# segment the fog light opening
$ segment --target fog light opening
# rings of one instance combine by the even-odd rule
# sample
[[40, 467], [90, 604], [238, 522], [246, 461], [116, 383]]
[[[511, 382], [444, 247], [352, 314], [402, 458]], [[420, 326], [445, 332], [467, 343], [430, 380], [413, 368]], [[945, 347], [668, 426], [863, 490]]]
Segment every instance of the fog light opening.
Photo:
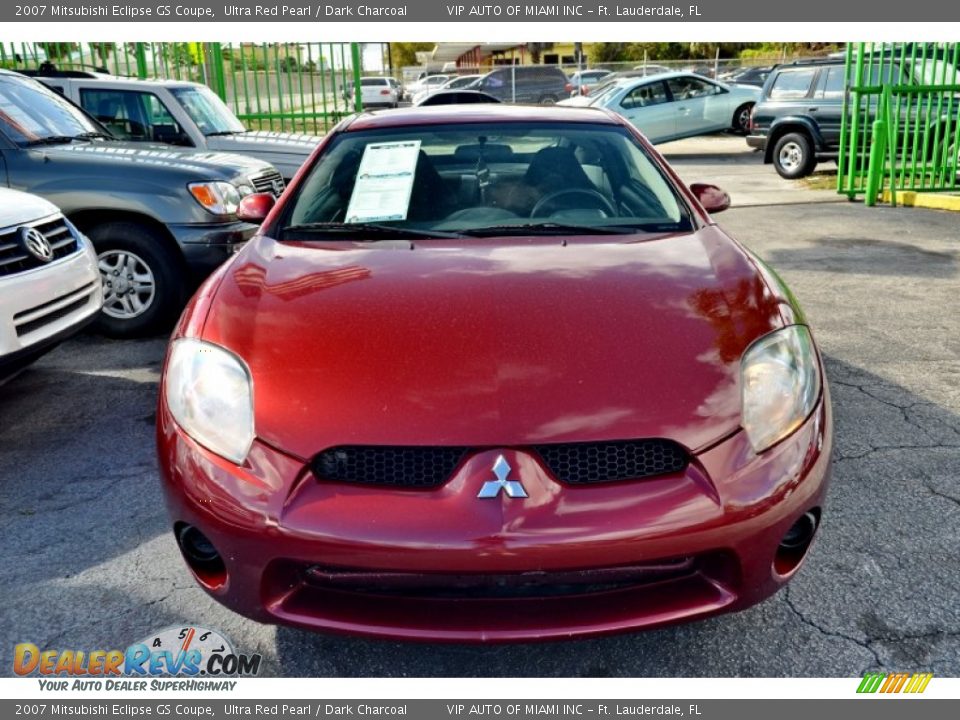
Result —
[[188, 565], [201, 583], [211, 589], [216, 589], [222, 586], [226, 580], [226, 568], [222, 558], [210, 539], [194, 526], [184, 523], [177, 523], [174, 529], [178, 545], [183, 556]]
[[802, 561], [811, 544], [819, 525], [820, 513], [819, 508], [814, 508], [804, 514], [792, 524], [783, 537], [778, 547], [774, 560], [774, 571], [780, 575], [787, 575], [795, 571]]

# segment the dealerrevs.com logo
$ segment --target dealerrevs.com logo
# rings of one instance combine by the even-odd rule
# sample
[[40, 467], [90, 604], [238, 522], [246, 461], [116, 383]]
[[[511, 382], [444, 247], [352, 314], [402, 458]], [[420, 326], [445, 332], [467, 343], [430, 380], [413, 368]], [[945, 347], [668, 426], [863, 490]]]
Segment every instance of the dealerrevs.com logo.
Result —
[[[236, 653], [228, 639], [217, 631], [195, 626], [178, 626], [165, 629], [128, 646], [125, 650], [111, 650], [41, 649], [33, 643], [20, 643], [14, 647], [14, 673], [19, 676], [37, 675], [48, 678], [52, 676], [77, 678], [71, 683], [67, 680], [42, 682], [45, 689], [61, 690], [76, 689], [138, 690], [147, 688], [147, 680], [132, 682], [115, 678], [204, 677], [211, 678], [238, 676], [254, 676], [259, 673], [262, 656], [258, 654], [249, 655]], [[213, 683], [196, 684], [198, 689], [220, 689]], [[149, 689], [166, 689], [153, 682]], [[193, 689], [179, 686], [175, 689]]]

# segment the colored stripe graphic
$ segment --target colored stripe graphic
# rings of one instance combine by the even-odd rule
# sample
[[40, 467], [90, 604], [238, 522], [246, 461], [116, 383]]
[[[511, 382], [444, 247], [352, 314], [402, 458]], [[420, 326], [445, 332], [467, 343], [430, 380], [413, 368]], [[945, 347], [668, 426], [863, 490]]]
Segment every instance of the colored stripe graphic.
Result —
[[857, 693], [875, 693], [879, 688], [881, 683], [885, 677], [885, 675], [880, 673], [866, 673], [860, 685], [857, 690]]
[[857, 693], [870, 694], [879, 692], [883, 694], [900, 693], [909, 693], [914, 694], [923, 693], [933, 676], [933, 673], [916, 673], [912, 674], [904, 673], [866, 673], [856, 691]]

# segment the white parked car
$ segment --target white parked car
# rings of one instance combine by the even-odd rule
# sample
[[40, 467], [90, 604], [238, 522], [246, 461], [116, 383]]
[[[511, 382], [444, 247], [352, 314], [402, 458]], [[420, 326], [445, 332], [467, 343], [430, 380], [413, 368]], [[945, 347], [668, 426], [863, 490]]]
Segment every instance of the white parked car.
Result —
[[[365, 77], [360, 79], [361, 101], [363, 108], [371, 108], [382, 107], [394, 108], [398, 107], [400, 99], [400, 91], [399, 86], [393, 78], [383, 77]], [[353, 87], [349, 87], [349, 91], [352, 96]]]
[[[413, 96], [412, 101], [414, 105], [419, 105], [428, 97], [438, 92], [451, 90], [464, 89], [468, 88], [477, 82], [482, 76], [478, 74], [470, 74], [472, 75], [451, 76], [444, 82], [425, 83], [421, 90]], [[434, 77], [444, 77], [442, 76], [431, 76]]]
[[0, 187], [0, 380], [7, 378], [79, 330], [98, 315], [103, 301], [102, 286], [95, 252], [90, 242], [64, 217], [56, 206], [37, 196]]
[[450, 80], [452, 76], [445, 74], [437, 74], [435, 75], [424, 75], [415, 82], [406, 87], [407, 93], [411, 100], [415, 100], [419, 94], [429, 89], [435, 91]]
[[642, 132], [653, 144], [730, 129], [745, 133], [749, 127], [751, 110], [759, 98], [760, 87], [729, 85], [691, 73], [672, 72], [647, 77], [621, 79], [599, 86], [588, 96], [571, 98], [560, 103], [564, 105], [595, 106], [610, 109], [624, 116]]

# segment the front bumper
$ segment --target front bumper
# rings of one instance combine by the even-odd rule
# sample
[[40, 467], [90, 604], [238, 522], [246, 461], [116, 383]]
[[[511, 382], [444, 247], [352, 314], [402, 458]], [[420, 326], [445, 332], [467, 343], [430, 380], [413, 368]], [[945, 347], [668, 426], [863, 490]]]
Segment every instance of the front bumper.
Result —
[[212, 225], [180, 224], [171, 224], [167, 226], [181, 248], [188, 267], [196, 280], [202, 280], [227, 259], [240, 250], [247, 241], [256, 233], [258, 226], [242, 221]]
[[102, 304], [102, 290], [96, 255], [88, 241], [84, 241], [80, 251], [44, 266], [18, 274], [0, 278], [0, 379], [17, 371], [77, 332], [95, 318]]
[[[194, 576], [211, 595], [230, 608], [256, 620], [316, 629], [407, 639], [453, 641], [509, 641], [581, 636], [652, 627], [742, 609], [773, 595], [796, 571], [803, 557], [787, 568], [774, 564], [781, 538], [800, 516], [812, 510], [819, 518], [829, 478], [833, 430], [827, 394], [810, 419], [788, 439], [757, 457], [741, 431], [696, 457], [685, 472], [641, 481], [579, 487], [561, 486], [520, 448], [482, 450], [466, 461], [450, 481], [436, 490], [396, 490], [316, 482], [305, 463], [256, 441], [244, 468], [237, 467], [198, 446], [179, 429], [162, 403], [158, 415], [158, 449], [168, 505], [175, 527], [185, 523], [199, 528], [220, 552], [224, 563], [219, 572], [194, 571]], [[528, 499], [476, 499], [495, 457], [503, 452], [530, 494]]]

